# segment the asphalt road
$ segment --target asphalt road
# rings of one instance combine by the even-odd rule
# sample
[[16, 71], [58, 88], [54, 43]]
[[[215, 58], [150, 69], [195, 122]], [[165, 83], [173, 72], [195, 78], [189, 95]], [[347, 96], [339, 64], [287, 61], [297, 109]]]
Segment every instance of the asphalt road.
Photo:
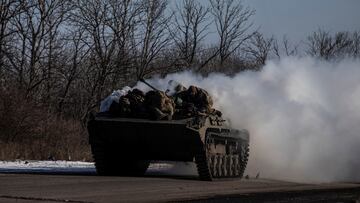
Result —
[[222, 181], [208, 182], [198, 181], [196, 176], [182, 176], [184, 177], [151, 175], [143, 177], [102, 177], [91, 174], [76, 175], [72, 174], [3, 174], [0, 174], [0, 202], [15, 202], [19, 203], [46, 202], [153, 202], [186, 201], [200, 202], [204, 201], [217, 202], [231, 201], [254, 202], [261, 202], [265, 201], [272, 202], [296, 201], [301, 202], [313, 202], [316, 200], [327, 202], [355, 202], [360, 199], [360, 184], [343, 183], [321, 184], [304, 184], [262, 179], [250, 179], [246, 180], [230, 179]]

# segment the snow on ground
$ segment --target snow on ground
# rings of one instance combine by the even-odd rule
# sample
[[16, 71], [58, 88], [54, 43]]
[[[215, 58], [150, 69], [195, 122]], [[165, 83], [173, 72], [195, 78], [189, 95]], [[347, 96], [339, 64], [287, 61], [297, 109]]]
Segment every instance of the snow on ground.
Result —
[[[30, 173], [59, 174], [80, 174], [95, 175], [96, 171], [95, 166], [93, 162], [69, 161], [48, 161], [26, 160], [18, 160], [16, 161], [0, 161], [0, 173]], [[194, 163], [170, 162], [154, 162], [156, 163], [151, 163], [147, 171], [147, 175], [196, 175], [196, 171]]]
[[197, 171], [195, 163], [191, 162], [154, 162], [156, 163], [151, 163], [146, 173], [150, 175], [172, 175], [191, 176], [198, 176]]
[[20, 160], [15, 161], [0, 161], [0, 172], [7, 173], [95, 173], [96, 171], [94, 165], [95, 164], [91, 162], [69, 161], [46, 161], [24, 160], [26, 161]]

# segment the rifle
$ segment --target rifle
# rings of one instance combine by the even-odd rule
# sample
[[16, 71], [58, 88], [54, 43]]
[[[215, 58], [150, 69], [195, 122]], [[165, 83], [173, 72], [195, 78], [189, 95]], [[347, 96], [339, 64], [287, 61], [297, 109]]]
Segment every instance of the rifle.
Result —
[[[155, 91], [160, 92], [164, 92], [156, 88], [147, 82], [142, 78], [141, 78], [138, 80], [142, 82], [151, 88]], [[165, 95], [169, 97], [168, 92], [168, 90], [167, 90], [163, 93], [165, 93]]]
[[154, 87], [150, 84], [143, 79], [145, 78], [141, 78], [138, 80], [142, 82], [151, 88], [156, 91], [161, 91], [159, 90], [158, 89]]

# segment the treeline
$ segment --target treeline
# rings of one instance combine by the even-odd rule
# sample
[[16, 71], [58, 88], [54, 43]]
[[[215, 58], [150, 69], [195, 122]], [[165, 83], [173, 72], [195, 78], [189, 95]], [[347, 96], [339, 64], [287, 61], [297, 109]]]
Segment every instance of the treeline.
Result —
[[201, 1], [184, 0], [171, 3], [165, 0], [0, 0], [0, 148], [8, 150], [0, 150], [0, 158], [33, 158], [44, 159], [51, 155], [64, 159], [72, 157], [76, 159], [88, 158], [88, 151], [81, 153], [77, 152], [87, 148], [86, 133], [84, 129], [87, 114], [98, 107], [101, 100], [113, 90], [118, 89], [125, 85], [132, 85], [140, 78], [146, 78], [156, 74], [165, 75], [169, 73], [185, 70], [190, 70], [205, 75], [211, 72], [221, 72], [229, 75], [246, 70], [260, 70], [268, 59], [279, 58], [283, 56], [308, 55], [330, 60], [346, 57], [359, 57], [360, 39], [359, 32], [344, 32], [332, 33], [321, 30], [316, 31], [300, 44], [293, 44], [285, 38], [278, 40], [273, 37], [266, 37], [254, 26], [251, 17], [255, 14], [254, 10], [236, 0], [210, 0], [205, 3]]

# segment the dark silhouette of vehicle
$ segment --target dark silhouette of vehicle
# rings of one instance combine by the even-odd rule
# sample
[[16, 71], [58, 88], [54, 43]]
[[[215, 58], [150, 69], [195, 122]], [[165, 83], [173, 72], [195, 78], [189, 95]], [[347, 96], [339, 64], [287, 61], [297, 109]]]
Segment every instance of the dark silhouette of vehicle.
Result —
[[88, 125], [89, 138], [97, 172], [100, 175], [133, 176], [143, 175], [146, 171], [149, 165], [151, 160], [172, 161], [181, 161], [188, 162], [195, 161], [200, 179], [209, 181], [211, 180], [230, 177], [242, 177], [248, 160], [249, 152], [249, 134], [247, 130], [239, 130], [231, 129], [225, 120], [218, 116], [212, 115], [200, 116], [196, 116], [180, 120], [171, 120], [167, 121], [131, 118], [115, 118], [110, 116], [106, 113], [99, 113], [90, 118]]

